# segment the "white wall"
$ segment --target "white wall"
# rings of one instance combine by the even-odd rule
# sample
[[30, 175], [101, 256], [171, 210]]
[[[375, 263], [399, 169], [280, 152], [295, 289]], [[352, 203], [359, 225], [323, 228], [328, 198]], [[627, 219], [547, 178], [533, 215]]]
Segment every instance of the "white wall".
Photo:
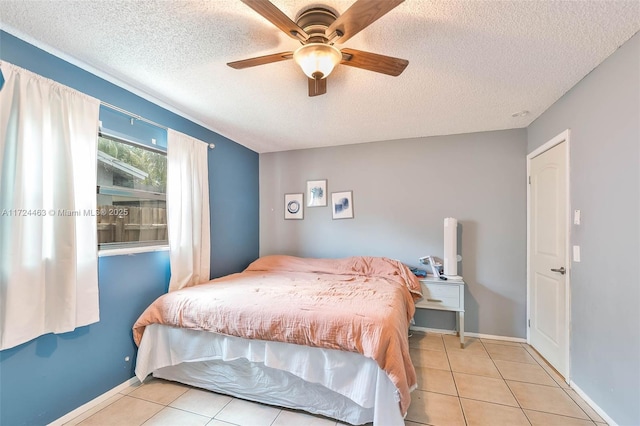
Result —
[[[401, 140], [264, 154], [260, 154], [260, 254], [287, 254], [315, 257], [339, 257], [355, 255], [370, 255], [396, 258], [410, 265], [419, 266], [417, 258], [430, 253], [443, 257], [443, 221], [445, 217], [456, 217], [460, 224], [459, 251], [463, 257], [459, 272], [468, 284], [466, 295], [466, 330], [474, 332], [506, 336], [526, 337], [526, 132], [521, 129], [471, 134]], [[355, 218], [351, 220], [332, 220], [330, 207], [305, 208], [303, 221], [284, 220], [284, 193], [304, 192], [307, 180], [328, 179], [328, 193], [352, 189]], [[454, 329], [454, 316], [450, 313], [421, 311], [415, 317], [419, 326]]]
[[583, 224], [571, 228], [571, 244], [581, 246], [581, 262], [571, 264], [571, 379], [619, 425], [640, 425], [640, 194], [640, 34], [637, 34], [560, 99], [528, 128], [528, 148], [530, 152], [567, 128], [571, 129], [570, 161], [571, 165], [570, 185], [571, 209], [581, 209]]

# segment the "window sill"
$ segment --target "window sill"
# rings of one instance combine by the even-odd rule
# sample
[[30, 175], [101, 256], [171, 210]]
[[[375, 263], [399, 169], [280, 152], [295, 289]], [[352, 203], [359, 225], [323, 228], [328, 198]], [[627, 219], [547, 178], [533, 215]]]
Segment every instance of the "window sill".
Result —
[[98, 250], [98, 257], [103, 257], [123, 255], [131, 255], [141, 253], [168, 251], [170, 247], [167, 245], [160, 246], [133, 247], [126, 248], [114, 249]]

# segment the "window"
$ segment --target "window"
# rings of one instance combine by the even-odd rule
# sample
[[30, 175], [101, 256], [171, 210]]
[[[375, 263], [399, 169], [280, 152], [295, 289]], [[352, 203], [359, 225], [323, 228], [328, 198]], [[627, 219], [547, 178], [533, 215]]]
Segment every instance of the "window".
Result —
[[98, 244], [100, 249], [161, 245], [167, 244], [166, 193], [167, 159], [165, 152], [100, 134], [98, 139], [97, 214]]

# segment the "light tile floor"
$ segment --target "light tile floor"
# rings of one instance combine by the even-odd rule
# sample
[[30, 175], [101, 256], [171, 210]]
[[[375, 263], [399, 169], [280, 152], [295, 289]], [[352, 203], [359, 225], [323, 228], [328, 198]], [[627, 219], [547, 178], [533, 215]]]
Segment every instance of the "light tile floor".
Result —
[[[452, 335], [414, 333], [410, 340], [410, 351], [418, 377], [418, 388], [412, 394], [412, 402], [405, 422], [406, 426], [431, 425], [436, 426], [475, 425], [507, 426], [526, 425], [540, 426], [604, 425], [604, 420], [594, 412], [530, 346], [513, 342], [468, 338], [465, 349], [459, 348], [459, 339]], [[171, 382], [150, 378], [142, 384], [130, 387], [69, 422], [66, 426], [83, 425], [170, 426], [287, 426], [291, 425], [316, 426], [343, 426], [341, 422], [300, 412], [250, 402]]]

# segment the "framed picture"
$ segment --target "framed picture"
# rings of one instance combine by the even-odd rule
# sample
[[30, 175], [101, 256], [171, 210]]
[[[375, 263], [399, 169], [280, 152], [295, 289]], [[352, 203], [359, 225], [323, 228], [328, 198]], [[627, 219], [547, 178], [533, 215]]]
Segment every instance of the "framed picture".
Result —
[[354, 217], [353, 208], [353, 202], [352, 191], [346, 191], [342, 192], [336, 192], [331, 194], [332, 216], [333, 219], [350, 219]]
[[297, 193], [295, 194], [285, 194], [284, 208], [284, 219], [303, 219], [303, 193]]
[[307, 199], [307, 207], [327, 206], [327, 179], [323, 180], [317, 180], [307, 181], [307, 189], [306, 193]]

